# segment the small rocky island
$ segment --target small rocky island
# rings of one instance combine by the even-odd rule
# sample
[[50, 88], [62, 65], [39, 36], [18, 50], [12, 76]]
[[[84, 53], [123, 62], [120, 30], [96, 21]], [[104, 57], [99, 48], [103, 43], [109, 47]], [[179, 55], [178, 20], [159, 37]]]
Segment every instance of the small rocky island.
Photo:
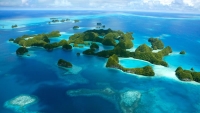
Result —
[[74, 26], [73, 28], [74, 30], [79, 29], [79, 26]]
[[63, 67], [68, 68], [72, 68], [72, 64], [69, 62], [62, 59], [59, 59], [57, 65]]
[[183, 55], [187, 53], [183, 50], [179, 53]]
[[176, 75], [180, 80], [185, 81], [195, 81], [200, 83], [200, 72], [195, 72], [193, 68], [190, 70], [185, 70], [181, 67], [178, 67], [175, 72], [176, 72]]
[[19, 55], [23, 55], [28, 52], [28, 49], [24, 47], [20, 47], [16, 50], [16, 54]]
[[155, 50], [159, 49], [163, 49], [164, 48], [164, 44], [163, 43], [160, 39], [156, 38], [150, 38], [149, 37], [148, 42], [150, 42], [152, 46], [151, 47]]
[[16, 24], [11, 26], [13, 28], [17, 28], [19, 26]]
[[77, 20], [77, 19], [73, 21], [76, 23], [80, 22], [80, 20]]

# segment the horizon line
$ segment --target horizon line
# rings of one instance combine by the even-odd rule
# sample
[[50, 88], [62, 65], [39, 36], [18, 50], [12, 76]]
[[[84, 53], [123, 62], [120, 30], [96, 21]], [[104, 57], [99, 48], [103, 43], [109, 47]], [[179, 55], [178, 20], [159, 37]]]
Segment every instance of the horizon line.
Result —
[[26, 11], [33, 10], [39, 10], [43, 11], [41, 10], [46, 11], [44, 10], [49, 11], [47, 10], [52, 11], [60, 11], [58, 10], [63, 11], [101, 11], [116, 12], [123, 12], [121, 11], [126, 12], [147, 12], [152, 13], [150, 12], [154, 13], [152, 12], [159, 13], [174, 13], [189, 14], [200, 14], [200, 12], [185, 12], [181, 11], [183, 12], [179, 11], [167, 11], [159, 10], [161, 11], [155, 10], [147, 10], [149, 11], [145, 10], [114, 10], [98, 9], [52, 9], [46, 8], [48, 9], [40, 8], [34, 8], [30, 9], [26, 8], [9, 8], [11, 9], [5, 8], [0, 8], [1, 11], [12, 10], [19, 10], [24, 11], [28, 10]]

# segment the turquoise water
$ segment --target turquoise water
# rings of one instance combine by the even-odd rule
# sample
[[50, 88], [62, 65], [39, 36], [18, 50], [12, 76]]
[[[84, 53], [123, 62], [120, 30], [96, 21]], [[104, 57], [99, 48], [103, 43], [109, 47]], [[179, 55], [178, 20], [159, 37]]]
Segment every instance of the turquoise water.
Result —
[[[174, 72], [177, 67], [181, 66], [186, 69], [194, 68], [196, 71], [200, 71], [199, 56], [200, 40], [199, 36], [200, 22], [200, 15], [188, 14], [147, 13], [137, 12], [119, 12], [87, 11], [42, 11], [38, 12], [34, 11], [0, 11], [0, 23], [4, 28], [0, 26], [0, 90], [1, 94], [0, 99], [0, 113], [15, 113], [17, 111], [4, 107], [5, 102], [18, 96], [23, 95], [32, 95], [38, 98], [37, 102], [25, 108], [27, 112], [62, 113], [112, 113], [120, 113], [123, 111], [116, 105], [117, 99], [113, 102], [102, 96], [80, 96], [72, 97], [65, 92], [81, 89], [92, 89], [90, 90], [104, 89], [108, 87], [122, 93], [130, 90], [134, 90], [141, 93], [140, 100], [133, 112], [140, 113], [171, 113], [200, 113], [200, 87], [199, 83], [193, 82], [183, 82], [178, 80]], [[120, 64], [128, 68], [135, 67], [140, 67], [148, 65], [152, 66], [155, 72], [155, 77], [146, 77], [139, 75], [127, 74], [119, 70], [105, 68], [106, 59], [93, 56], [82, 55], [78, 57], [76, 53], [81, 52], [90, 47], [78, 48], [74, 48], [70, 51], [64, 51], [60, 48], [56, 48], [51, 53], [45, 50], [37, 47], [28, 48], [30, 56], [19, 57], [14, 53], [19, 46], [8, 41], [9, 38], [15, 38], [27, 34], [31, 35], [50, 32], [53, 30], [57, 30], [61, 31], [62, 36], [51, 40], [52, 43], [64, 39], [68, 39], [72, 34], [95, 28], [98, 21], [110, 28], [116, 30], [121, 30], [125, 32], [134, 32], [134, 47], [130, 50], [133, 51], [141, 44], [145, 43], [150, 45], [147, 41], [149, 37], [159, 37], [166, 45], [172, 46], [173, 53], [163, 59], [168, 62], [169, 67], [157, 66], [145, 61], [128, 58], [120, 58]], [[52, 17], [61, 18], [80, 19], [79, 23], [68, 22], [49, 25], [48, 22]], [[56, 62], [61, 58], [69, 61], [76, 67], [71, 70], [67, 70], [57, 67]], [[100, 45], [100, 50], [108, 49], [112, 49], [112, 47]], [[12, 24], [17, 24], [21, 27], [14, 29], [10, 29]], [[74, 25], [78, 25], [82, 29], [75, 30], [71, 29]], [[182, 50], [186, 50], [186, 55], [177, 54]]]

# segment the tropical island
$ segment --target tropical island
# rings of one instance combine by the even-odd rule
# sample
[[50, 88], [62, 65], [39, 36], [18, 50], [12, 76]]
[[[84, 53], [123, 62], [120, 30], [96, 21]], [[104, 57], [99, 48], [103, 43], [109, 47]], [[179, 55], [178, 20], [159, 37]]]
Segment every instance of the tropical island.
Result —
[[17, 56], [18, 55], [22, 55], [28, 52], [28, 49], [24, 47], [19, 47], [16, 51]]
[[57, 65], [63, 67], [68, 68], [72, 68], [72, 64], [69, 62], [62, 59], [59, 59]]
[[61, 36], [60, 32], [58, 31], [53, 31], [47, 34], [40, 34], [31, 36], [29, 35], [24, 35], [15, 39], [9, 39], [9, 41], [14, 41], [12, 42], [16, 43], [21, 46], [26, 47], [36, 46], [45, 48], [47, 50], [53, 50], [53, 48], [54, 48], [65, 45], [66, 44], [68, 44], [66, 40], [61, 40], [60, 42], [50, 43], [50, 42], [49, 38], [53, 38]]
[[[123, 33], [125, 32], [119, 31], [121, 30], [116, 31], [109, 29], [101, 29], [97, 30], [93, 29], [95, 30], [88, 30], [82, 33], [76, 33], [68, 38], [70, 39], [68, 40], [64, 40], [64, 39], [58, 42], [50, 43], [50, 38], [56, 38], [62, 35], [60, 33], [59, 31], [53, 31], [49, 33], [45, 34], [40, 34], [29, 36], [31, 35], [24, 35], [15, 39], [9, 39], [18, 45], [23, 46], [15, 53], [22, 55], [27, 51], [26, 47], [31, 47], [33, 46], [42, 47], [47, 50], [52, 51], [53, 49], [61, 46], [63, 50], [72, 50], [72, 44], [74, 48], [75, 47], [83, 48], [85, 44], [85, 46], [90, 46], [90, 48], [82, 52], [86, 55], [91, 55], [101, 57], [108, 58], [108, 63], [107, 61], [106, 67], [112, 68], [116, 68], [121, 70], [124, 72], [131, 73], [148, 76], [154, 76], [154, 72], [151, 66], [148, 66], [136, 68], [126, 68], [120, 65], [119, 62], [118, 57], [126, 58], [130, 57], [132, 58], [144, 60], [149, 62], [153, 64], [160, 65], [167, 67], [168, 66], [167, 62], [163, 61], [163, 57], [169, 55], [172, 51], [171, 47], [168, 46], [164, 47], [164, 45], [162, 41], [156, 38], [150, 38], [149, 41], [152, 45], [152, 48], [144, 44], [141, 45], [133, 52], [126, 50], [131, 48], [134, 46], [133, 41], [134, 40], [133, 33], [129, 32]], [[94, 42], [96, 42], [103, 44], [101, 45], [109, 46], [113, 46], [114, 48], [110, 50], [106, 50], [96, 51], [99, 49], [99, 45]], [[69, 67], [72, 65], [66, 65], [70, 63], [66, 62], [64, 64], [64, 60], [60, 60], [59, 66]], [[156, 48], [161, 49], [160, 51], [156, 53], [151, 51]], [[80, 56], [80, 53], [78, 53], [77, 56]], [[23, 47], [23, 52], [22, 50]]]
[[18, 27], [16, 23], [15, 25], [10, 26], [13, 28], [17, 28]]
[[[134, 44], [133, 44], [132, 40], [134, 40], [133, 36], [132, 38], [132, 33], [129, 32], [125, 33], [121, 32], [123, 31], [114, 31], [110, 29], [106, 30], [101, 29], [99, 30], [89, 30], [83, 33], [79, 33], [72, 35], [69, 39], [69, 43], [82, 44], [86, 41], [100, 42], [101, 43], [104, 45], [109, 46], [114, 46], [114, 49], [110, 50], [104, 50], [99, 52], [95, 52], [95, 50], [91, 48], [87, 50], [84, 51], [83, 54], [90, 55], [94, 55], [96, 56], [108, 58], [114, 54], [115, 54], [120, 57], [126, 57], [124, 58], [130, 57], [143, 60], [148, 61], [153, 64], [165, 66], [167, 67], [168, 66], [167, 62], [163, 61], [163, 57], [168, 55], [173, 52], [172, 51], [171, 47], [168, 46], [164, 48], [160, 51], [156, 53], [152, 52], [152, 48], [149, 47], [145, 44], [140, 45], [135, 51], [136, 52], [132, 52], [125, 50], [132, 48]], [[154, 45], [154, 46], [160, 49], [161, 47], [158, 45], [162, 44], [162, 41], [158, 39], [155, 39], [156, 40], [158, 40], [154, 42], [160, 42], [155, 44]], [[103, 36], [105, 38], [100, 38], [99, 36]], [[155, 38], [150, 38], [150, 40], [154, 40], [154, 39]], [[116, 43], [116, 40], [120, 41], [118, 42], [120, 43]]]
[[184, 54], [185, 54], [187, 53], [183, 50], [179, 53], [183, 55]]
[[80, 26], [74, 26], [73, 29], [75, 29], [75, 30], [80, 28], [78, 27]]
[[76, 20], [78, 19], [74, 20], [74, 23], [77, 23], [81, 20]]
[[147, 76], [154, 76], [155, 74], [151, 66], [147, 66], [140, 68], [126, 68], [122, 66], [119, 64], [119, 60], [117, 55], [113, 54], [113, 55], [109, 57], [107, 63], [106, 62], [106, 67], [114, 68], [122, 70], [122, 71], [135, 74]]
[[163, 43], [160, 39], [156, 38], [150, 38], [149, 37], [148, 42], [150, 42], [152, 46], [151, 47], [155, 50], [159, 49], [163, 49], [164, 48], [164, 44]]
[[102, 25], [102, 23], [97, 23], [97, 24], [96, 28], [100, 29], [101, 28], [105, 28], [105, 25]]
[[54, 23], [61, 22], [62, 23], [68, 21], [70, 21], [70, 19], [66, 18], [68, 19], [62, 19], [54, 18], [50, 18], [51, 21], [48, 22], [49, 24]]
[[180, 80], [185, 81], [193, 81], [200, 82], [200, 72], [195, 72], [193, 68], [190, 69], [192, 70], [185, 70], [181, 67], [178, 67], [175, 72], [176, 72], [176, 75]]

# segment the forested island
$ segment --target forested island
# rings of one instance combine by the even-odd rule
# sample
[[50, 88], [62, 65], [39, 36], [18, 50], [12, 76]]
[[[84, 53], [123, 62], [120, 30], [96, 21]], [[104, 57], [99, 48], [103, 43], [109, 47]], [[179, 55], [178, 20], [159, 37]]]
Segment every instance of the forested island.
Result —
[[183, 55], [184, 54], [185, 54], [187, 53], [183, 50], [179, 53]]
[[195, 72], [193, 68], [190, 70], [185, 70], [181, 67], [178, 67], [175, 72], [176, 72], [176, 75], [180, 80], [185, 81], [193, 81], [200, 82], [200, 72]]
[[[12, 38], [8, 40], [18, 44], [21, 46], [16, 52], [16, 54], [21, 55], [29, 51], [25, 48], [28, 47], [35, 46], [42, 47], [49, 51], [52, 51], [53, 49], [61, 46], [63, 50], [70, 50], [74, 47], [77, 47], [82, 48], [85, 46], [90, 46], [90, 48], [82, 52], [86, 55], [91, 55], [101, 57], [108, 58], [108, 60], [106, 64], [106, 67], [112, 68], [116, 68], [128, 73], [132, 73], [141, 75], [150, 76], [154, 76], [154, 72], [151, 66], [148, 66], [136, 68], [126, 68], [120, 65], [119, 62], [118, 57], [126, 58], [130, 57], [132, 58], [144, 60], [149, 62], [153, 64], [160, 65], [167, 67], [168, 63], [163, 60], [163, 57], [168, 55], [173, 52], [172, 51], [171, 47], [167, 46], [164, 46], [163, 42], [160, 39], [156, 38], [150, 38], [147, 40], [151, 43], [151, 47], [150, 47], [145, 44], [143, 44], [137, 47], [135, 51], [131, 52], [126, 49], [128, 49], [132, 48], [134, 46], [133, 42], [134, 38], [132, 32], [127, 32], [125, 33], [119, 30], [115, 31], [109, 28], [109, 29], [88, 30], [84, 32], [80, 33], [76, 33], [68, 38], [70, 39], [68, 40], [64, 40], [64, 39], [58, 42], [51, 43], [49, 38], [55, 38], [61, 36], [60, 32], [58, 31], [53, 31], [49, 33], [45, 34], [40, 34], [29, 36], [31, 35], [24, 35], [15, 39]], [[113, 46], [114, 48], [110, 50], [103, 50], [99, 51], [99, 46], [97, 42], [103, 44], [101, 45], [109, 46]], [[155, 53], [151, 51], [156, 50], [156, 49], [160, 49], [160, 51]], [[77, 56], [80, 56], [80, 53], [77, 53]], [[188, 78], [192, 80], [194, 79]]]
[[18, 27], [16, 23], [15, 25], [10, 26], [13, 28], [17, 28]]
[[136, 74], [147, 76], [154, 76], [155, 74], [151, 66], [147, 66], [140, 68], [126, 68], [122, 66], [119, 64], [119, 60], [117, 55], [113, 54], [113, 55], [109, 57], [107, 63], [106, 62], [106, 67], [114, 68], [119, 69], [125, 72]]
[[73, 29], [79, 29], [79, 26], [74, 26]]
[[29, 50], [24, 47], [20, 47], [16, 50], [16, 54], [19, 55], [24, 55], [22, 54], [29, 52], [27, 51]]
[[62, 59], [59, 59], [57, 65], [63, 67], [68, 68], [72, 68], [72, 64], [69, 62]]

